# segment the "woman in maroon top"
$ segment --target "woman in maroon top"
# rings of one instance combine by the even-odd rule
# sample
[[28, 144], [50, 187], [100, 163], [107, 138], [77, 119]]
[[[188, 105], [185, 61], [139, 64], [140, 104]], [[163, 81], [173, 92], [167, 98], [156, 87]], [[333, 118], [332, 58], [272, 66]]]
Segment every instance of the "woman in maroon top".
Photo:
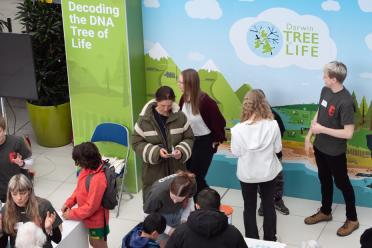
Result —
[[183, 94], [180, 100], [180, 106], [182, 110], [186, 115], [193, 131], [195, 137], [194, 144], [192, 151], [192, 155], [190, 159], [187, 163], [187, 169], [196, 175], [197, 187], [197, 192], [199, 192], [208, 186], [205, 179], [214, 154], [217, 150], [219, 144], [226, 140], [225, 131], [226, 122], [218, 107], [217, 103], [210, 97], [206, 93], [201, 91], [199, 75], [194, 69], [188, 69], [181, 72], [178, 83], [180, 89]]

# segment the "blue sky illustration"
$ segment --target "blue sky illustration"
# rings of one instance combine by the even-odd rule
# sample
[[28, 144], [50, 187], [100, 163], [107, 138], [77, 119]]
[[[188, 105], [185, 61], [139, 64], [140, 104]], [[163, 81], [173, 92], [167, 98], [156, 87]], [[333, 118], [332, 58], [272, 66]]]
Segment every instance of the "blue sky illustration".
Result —
[[[279, 105], [317, 102], [323, 85], [321, 68], [315, 69], [305, 69], [295, 65], [279, 68], [275, 68], [264, 65], [250, 65], [243, 62], [239, 59], [229, 38], [230, 29], [235, 22], [242, 18], [258, 16], [262, 12], [271, 8], [285, 8], [293, 11], [300, 15], [310, 15], [318, 17], [326, 23], [330, 31], [330, 36], [337, 46], [337, 60], [343, 61], [348, 67], [349, 73], [344, 85], [351, 91], [355, 91], [360, 102], [362, 96], [366, 97], [368, 104], [372, 99], [372, 43], [369, 48], [365, 40], [368, 35], [372, 33], [372, 7], [370, 12], [362, 11], [357, 0], [325, 0], [221, 0], [217, 1], [221, 11], [219, 16], [206, 19], [190, 18], [186, 12], [186, 5], [191, 1], [171, 0], [143, 0], [142, 8], [145, 46], [145, 53], [154, 43], [158, 42], [181, 69], [192, 68], [199, 69], [211, 58], [235, 91], [244, 83], [249, 83], [255, 88], [260, 88], [265, 91], [272, 105]], [[358, 0], [364, 2], [367, 0]]]

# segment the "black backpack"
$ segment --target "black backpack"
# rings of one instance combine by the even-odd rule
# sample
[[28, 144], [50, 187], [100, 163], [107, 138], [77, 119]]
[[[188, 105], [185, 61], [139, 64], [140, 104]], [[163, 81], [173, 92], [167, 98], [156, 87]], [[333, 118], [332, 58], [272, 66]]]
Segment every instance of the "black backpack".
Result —
[[[102, 200], [102, 204], [103, 208], [112, 210], [113, 209], [118, 205], [117, 192], [118, 194], [117, 185], [117, 180], [116, 182], [117, 174], [115, 173], [115, 169], [114, 167], [110, 167], [110, 165], [106, 159], [103, 164], [102, 169], [105, 174], [105, 175], [107, 182], [107, 186], [104, 193]], [[86, 188], [89, 193], [89, 191], [90, 181], [95, 174], [89, 174], [86, 179]]]

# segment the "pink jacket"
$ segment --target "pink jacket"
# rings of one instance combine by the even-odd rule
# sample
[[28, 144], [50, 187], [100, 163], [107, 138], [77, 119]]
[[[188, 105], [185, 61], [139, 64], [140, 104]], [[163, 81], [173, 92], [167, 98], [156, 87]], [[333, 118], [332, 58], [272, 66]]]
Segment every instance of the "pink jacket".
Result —
[[[72, 208], [69, 214], [69, 218], [73, 220], [82, 220], [87, 228], [102, 228], [104, 225], [104, 212], [106, 219], [106, 225], [108, 225], [109, 215], [109, 210], [103, 208], [101, 204], [103, 195], [107, 185], [106, 177], [102, 169], [102, 164], [95, 170], [83, 168], [80, 172], [78, 179], [77, 185], [72, 195], [66, 200], [65, 204], [68, 208]], [[95, 174], [91, 179], [88, 193], [86, 186], [86, 179], [89, 174]], [[77, 203], [78, 207], [73, 209], [72, 207]]]

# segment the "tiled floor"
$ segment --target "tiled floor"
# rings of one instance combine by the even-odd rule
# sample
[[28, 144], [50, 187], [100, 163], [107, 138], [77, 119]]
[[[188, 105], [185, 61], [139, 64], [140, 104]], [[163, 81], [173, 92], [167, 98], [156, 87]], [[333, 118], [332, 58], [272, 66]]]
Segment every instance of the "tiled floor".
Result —
[[[342, 204], [334, 204], [333, 221], [310, 226], [304, 225], [303, 218], [313, 213], [319, 206], [319, 202], [288, 197], [285, 197], [285, 202], [292, 213], [288, 216], [284, 216], [278, 213], [277, 220], [278, 218], [277, 228], [280, 241], [287, 244], [289, 248], [300, 247], [301, 241], [313, 239], [319, 241], [323, 248], [355, 248], [360, 247], [359, 242], [359, 237], [364, 230], [372, 225], [372, 209], [360, 207], [357, 208], [361, 227], [350, 236], [341, 238], [336, 235], [337, 228], [342, 225], [344, 220], [345, 206]], [[35, 169], [37, 173], [35, 180], [35, 188], [37, 195], [49, 199], [58, 210], [61, 207], [64, 201], [74, 189], [76, 181], [74, 164], [71, 158], [72, 144], [58, 148], [47, 148], [37, 145], [27, 115], [23, 102], [12, 100], [12, 105], [17, 117], [16, 128], [16, 134], [20, 135], [25, 134], [29, 135], [32, 141], [32, 147], [35, 160]], [[134, 195], [132, 200], [123, 199], [119, 217], [115, 218], [113, 213], [110, 219], [110, 228], [111, 232], [108, 238], [109, 242], [109, 247], [120, 247], [122, 237], [135, 225], [142, 219], [142, 198], [140, 193]], [[240, 190], [221, 188], [216, 188], [223, 198], [222, 202], [233, 206], [234, 210], [232, 219], [233, 223], [242, 233], [244, 232], [243, 217], [243, 203]], [[11, 115], [11, 111], [7, 111], [9, 120], [10, 132], [13, 132], [14, 117]], [[262, 217], [257, 217], [257, 221], [260, 228], [260, 234], [262, 237], [262, 225], [263, 221]]]

